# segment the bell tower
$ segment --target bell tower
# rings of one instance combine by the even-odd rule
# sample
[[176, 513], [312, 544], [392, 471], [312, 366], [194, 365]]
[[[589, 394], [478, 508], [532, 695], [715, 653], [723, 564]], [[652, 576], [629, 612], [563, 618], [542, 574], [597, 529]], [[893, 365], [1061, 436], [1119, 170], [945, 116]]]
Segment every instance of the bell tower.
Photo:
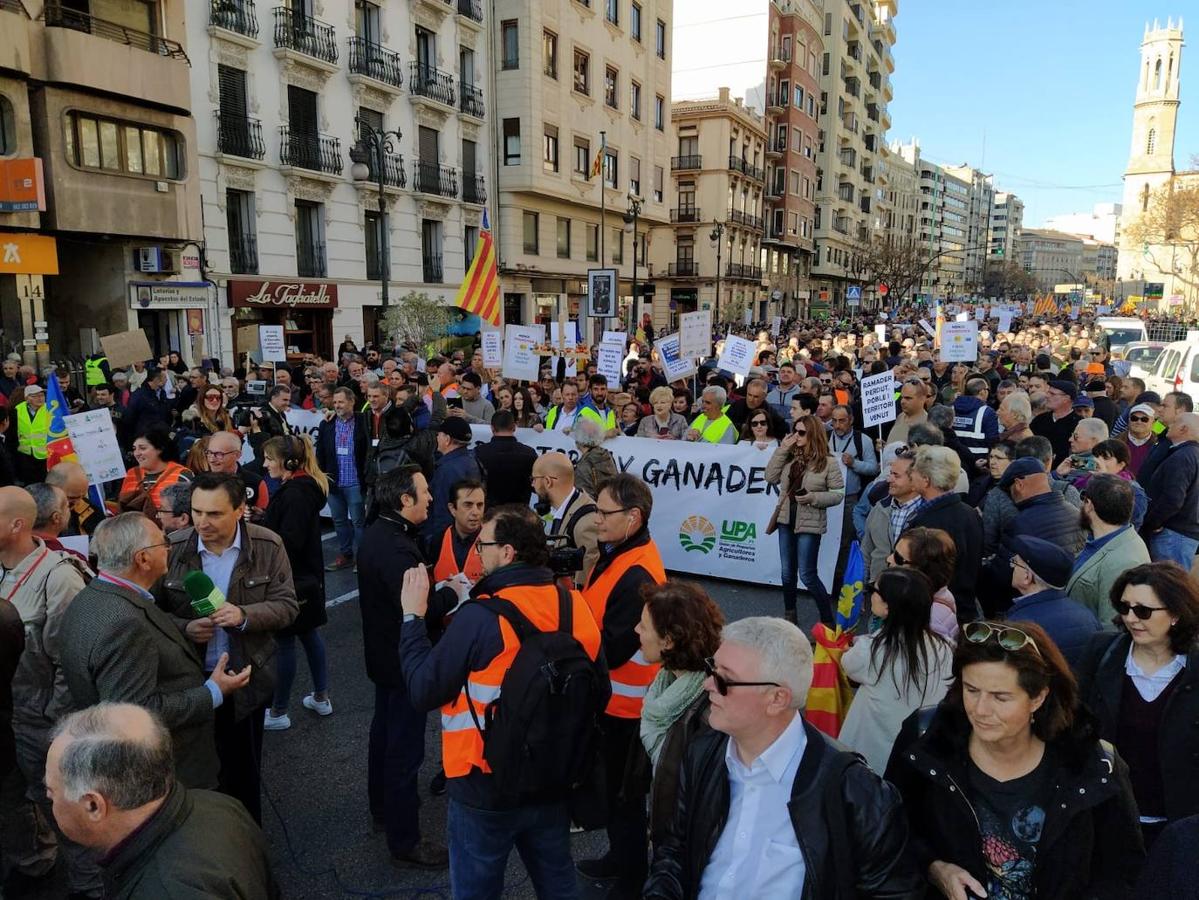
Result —
[[[1169, 19], [1163, 28], [1157, 20], [1144, 28], [1133, 117], [1130, 153], [1124, 176], [1123, 205], [1123, 223], [1133, 223], [1147, 208], [1154, 191], [1171, 180], [1175, 172], [1173, 158], [1177, 118], [1180, 100], [1180, 75], [1183, 40], [1183, 21]], [[1129, 277], [1132, 253], [1121, 252], [1119, 277]]]

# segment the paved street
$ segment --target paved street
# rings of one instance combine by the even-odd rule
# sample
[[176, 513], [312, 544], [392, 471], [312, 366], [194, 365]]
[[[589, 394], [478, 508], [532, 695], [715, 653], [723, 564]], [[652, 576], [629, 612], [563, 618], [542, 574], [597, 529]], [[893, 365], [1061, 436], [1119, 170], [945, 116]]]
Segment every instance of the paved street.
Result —
[[[299, 698], [311, 689], [303, 662], [293, 695], [291, 730], [266, 734], [264, 754], [264, 826], [273, 851], [274, 867], [287, 898], [380, 897], [450, 897], [446, 873], [397, 872], [388, 862], [384, 838], [371, 832], [365, 793], [367, 738], [373, 695], [362, 664], [359, 614], [353, 573], [346, 571], [328, 575], [329, 621], [324, 632], [329, 652], [333, 716], [323, 720], [299, 706]], [[781, 601], [776, 589], [700, 579], [730, 618], [781, 612]], [[428, 716], [426, 761], [421, 780], [423, 794], [438, 765], [440, 751], [436, 716]], [[446, 799], [427, 796], [422, 815], [429, 835], [444, 836]], [[508, 875], [507, 897], [530, 897], [534, 894], [514, 853]], [[576, 859], [603, 852], [606, 842], [601, 833], [575, 836]], [[334, 541], [325, 541], [326, 559], [333, 558]], [[584, 896], [603, 896], [596, 890]]]

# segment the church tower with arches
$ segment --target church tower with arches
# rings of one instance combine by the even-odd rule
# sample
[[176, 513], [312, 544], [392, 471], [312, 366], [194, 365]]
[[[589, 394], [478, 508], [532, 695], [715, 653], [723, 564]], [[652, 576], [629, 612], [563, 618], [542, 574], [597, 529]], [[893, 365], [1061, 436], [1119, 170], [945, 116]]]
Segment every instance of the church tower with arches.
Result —
[[[1133, 116], [1130, 154], [1124, 177], [1123, 202], [1123, 218], [1127, 224], [1139, 217], [1148, 207], [1154, 192], [1174, 179], [1174, 144], [1180, 100], [1180, 74], [1183, 45], [1183, 21], [1168, 19], [1164, 28], [1156, 20], [1152, 26], [1146, 25], [1143, 37]], [[1151, 261], [1144, 259], [1143, 247], [1126, 246], [1121, 240], [1117, 277], [1122, 280], [1161, 280]]]

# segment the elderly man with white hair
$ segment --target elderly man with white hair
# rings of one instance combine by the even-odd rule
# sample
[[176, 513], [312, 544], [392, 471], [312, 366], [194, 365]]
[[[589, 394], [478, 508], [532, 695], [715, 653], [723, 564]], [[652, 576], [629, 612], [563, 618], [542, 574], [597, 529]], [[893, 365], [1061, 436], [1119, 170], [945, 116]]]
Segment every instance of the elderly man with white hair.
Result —
[[572, 436], [579, 451], [579, 457], [575, 465], [574, 478], [577, 487], [590, 496], [595, 497], [601, 483], [619, 471], [611, 452], [601, 446], [606, 436], [604, 425], [596, 418], [579, 416], [572, 431]]
[[47, 787], [56, 820], [65, 835], [101, 855], [109, 886], [108, 896], [120, 900], [156, 900], [167, 897], [244, 898], [278, 898], [280, 893], [270, 872], [264, 836], [236, 799], [205, 790], [190, 790], [177, 782], [173, 773], [171, 735], [155, 715], [143, 707], [126, 703], [102, 703], [69, 715], [59, 723], [47, 760]]
[[999, 422], [1003, 429], [997, 436], [995, 442], [1010, 441], [1014, 443], [1033, 436], [1030, 425], [1033, 415], [1031, 401], [1029, 395], [1022, 391], [1016, 391], [1003, 398], [999, 405], [998, 414]]
[[1070, 453], [1055, 470], [1056, 476], [1073, 483], [1092, 474], [1095, 470], [1094, 446], [1107, 439], [1109, 435], [1108, 427], [1102, 419], [1090, 418], [1082, 418], [1076, 425], [1069, 439], [1069, 447]]
[[696, 736], [688, 746], [682, 767], [677, 811], [669, 836], [659, 844], [642, 897], [682, 900], [698, 897], [916, 897], [922, 890], [922, 879], [909, 847], [907, 822], [898, 793], [862, 762], [805, 721], [802, 715], [813, 676], [811, 647], [797, 626], [777, 618], [756, 617], [727, 624], [721, 646], [707, 663], [711, 729]]
[[727, 401], [727, 390], [717, 385], [712, 385], [705, 388], [701, 395], [701, 412], [692, 423], [683, 439], [694, 442], [701, 441], [713, 444], [733, 444], [737, 442], [738, 436], [735, 425], [725, 412]]

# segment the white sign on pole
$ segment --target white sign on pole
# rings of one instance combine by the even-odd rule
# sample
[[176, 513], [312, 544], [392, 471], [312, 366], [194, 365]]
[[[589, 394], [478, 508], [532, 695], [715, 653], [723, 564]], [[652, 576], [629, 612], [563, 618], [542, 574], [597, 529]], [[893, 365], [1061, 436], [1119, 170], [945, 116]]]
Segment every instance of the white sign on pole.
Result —
[[677, 332], [673, 334], [660, 337], [655, 343], [660, 359], [664, 376], [668, 383], [687, 378], [695, 374], [697, 370], [694, 357], [687, 357], [682, 355], [680, 347], [680, 336]]
[[[572, 350], [576, 345], [577, 327], [575, 322], [569, 322], [562, 340], [563, 349]], [[556, 349], [559, 345], [559, 330], [557, 322], [550, 322], [550, 346]], [[567, 355], [565, 373], [567, 377], [573, 377], [577, 374], [576, 357]], [[557, 374], [559, 357], [555, 355], [551, 357], [550, 363], [553, 372]]]
[[931, 337], [935, 336], [936, 332], [932, 324], [929, 323], [927, 319], [920, 319], [918, 325]]
[[963, 322], [968, 321], [970, 317], [968, 312], [963, 311], [955, 314], [954, 321], [959, 322]]
[[1000, 309], [998, 313], [998, 322], [997, 331], [1000, 333], [1007, 333], [1011, 331], [1012, 317], [1012, 312], [1008, 309]]
[[956, 321], [944, 323], [941, 333], [941, 359], [948, 362], [975, 362], [978, 357], [978, 325], [976, 321]]
[[746, 307], [743, 312], [743, 322], [746, 326], [751, 325], [753, 320], [752, 315], [752, 307]]
[[710, 309], [680, 314], [680, 353], [688, 357], [696, 357], [705, 358], [710, 355], [712, 347], [712, 314]]
[[538, 378], [540, 358], [535, 348], [544, 342], [545, 331], [542, 325], [507, 325], [505, 329], [502, 377], [511, 379], [532, 381]]
[[743, 377], [747, 375], [753, 363], [756, 346], [754, 342], [734, 335], [728, 334], [725, 340], [722, 353], [717, 363], [718, 368]]
[[621, 368], [623, 353], [623, 349], [620, 345], [604, 343], [599, 346], [596, 351], [596, 357], [597, 373], [602, 375], [607, 379], [608, 384], [614, 388], [621, 383]]
[[1111, 305], [1098, 305], [1096, 309], [1096, 314], [1101, 316], [1110, 314], [1112, 309]]
[[488, 329], [483, 331], [481, 335], [482, 343], [483, 365], [487, 368], [494, 369], [501, 368], [503, 361], [503, 341], [501, 331]]
[[63, 420], [81, 466], [86, 470], [90, 483], [98, 485], [124, 477], [127, 471], [110, 412], [106, 409], [98, 409], [67, 416]]
[[887, 343], [887, 328], [886, 324], [876, 324], [874, 328], [877, 341], [880, 345]]
[[783, 316], [774, 316], [772, 319], [771, 332], [774, 337], [780, 336], [782, 329]]
[[861, 382], [861, 400], [863, 412], [863, 422], [865, 427], [879, 425], [894, 420], [896, 416], [894, 392], [894, 379], [890, 370], [879, 374], [864, 378]]
[[603, 344], [619, 345], [623, 351], [627, 346], [628, 334], [622, 331], [604, 330], [602, 335], [601, 342]]
[[259, 342], [261, 353], [261, 361], [266, 362], [286, 362], [287, 357], [283, 325], [259, 325]]

